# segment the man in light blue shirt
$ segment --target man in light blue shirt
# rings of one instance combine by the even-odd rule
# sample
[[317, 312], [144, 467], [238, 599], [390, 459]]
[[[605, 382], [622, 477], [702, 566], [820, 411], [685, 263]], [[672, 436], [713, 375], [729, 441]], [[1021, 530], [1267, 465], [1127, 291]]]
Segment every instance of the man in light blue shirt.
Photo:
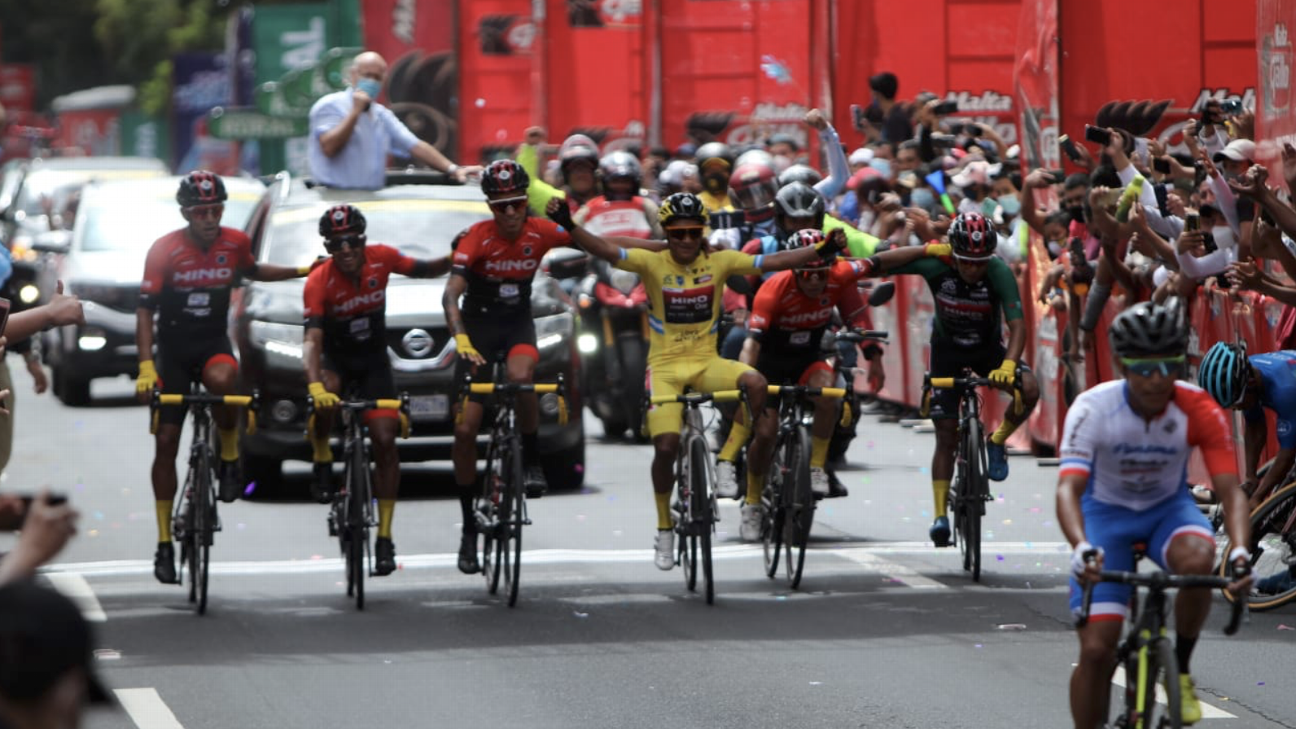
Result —
[[435, 169], [453, 175], [461, 182], [470, 174], [479, 171], [480, 167], [462, 167], [451, 162], [436, 148], [418, 138], [387, 108], [373, 100], [380, 93], [387, 68], [385, 60], [376, 52], [363, 52], [355, 58], [350, 72], [351, 88], [321, 97], [312, 107], [309, 117], [311, 131], [309, 161], [312, 176], [317, 182], [330, 187], [348, 189], [379, 189], [383, 187], [388, 154], [414, 159]]

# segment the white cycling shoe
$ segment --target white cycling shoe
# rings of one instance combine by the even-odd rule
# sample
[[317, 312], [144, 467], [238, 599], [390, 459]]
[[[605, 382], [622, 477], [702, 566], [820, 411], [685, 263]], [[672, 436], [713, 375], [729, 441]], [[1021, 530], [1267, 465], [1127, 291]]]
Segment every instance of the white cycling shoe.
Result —
[[830, 491], [830, 483], [828, 474], [824, 468], [811, 467], [810, 471], [811, 489], [814, 495], [818, 497], [826, 497]]
[[739, 534], [742, 541], [747, 542], [761, 541], [761, 532], [764, 510], [761, 504], [748, 504], [744, 503], [741, 508], [741, 518]]
[[664, 571], [668, 571], [672, 569], [675, 563], [675, 533], [673, 529], [657, 530], [654, 545], [655, 552], [654, 561], [657, 568]]
[[723, 498], [734, 499], [738, 497], [738, 485], [736, 477], [736, 469], [733, 462], [721, 460], [717, 462], [715, 470], [716, 478], [715, 488], [717, 498]]

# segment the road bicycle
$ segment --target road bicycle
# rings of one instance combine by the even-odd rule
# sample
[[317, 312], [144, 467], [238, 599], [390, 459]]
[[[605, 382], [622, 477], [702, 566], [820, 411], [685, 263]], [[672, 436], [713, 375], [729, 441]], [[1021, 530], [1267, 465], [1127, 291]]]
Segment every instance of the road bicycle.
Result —
[[[373, 575], [373, 558], [370, 533], [378, 524], [375, 512], [371, 468], [371, 449], [366, 439], [365, 413], [371, 410], [396, 410], [400, 419], [401, 437], [409, 437], [409, 395], [403, 392], [399, 398], [369, 400], [356, 398], [353, 391], [334, 407], [340, 411], [343, 431], [343, 456], [344, 464], [343, 487], [334, 496], [328, 516], [329, 536], [338, 538], [344, 562], [347, 596], [354, 598], [358, 610], [365, 608], [365, 578]], [[314, 401], [308, 398], [308, 413], [314, 413]]]
[[208, 596], [210, 552], [215, 532], [221, 531], [216, 492], [219, 477], [216, 472], [219, 448], [213, 423], [212, 406], [219, 405], [247, 408], [247, 431], [250, 435], [256, 431], [256, 416], [259, 406], [259, 395], [210, 395], [203, 390], [200, 379], [195, 379], [188, 394], [164, 394], [154, 389], [150, 403], [152, 432], [156, 433], [159, 411], [162, 406], [189, 407], [193, 429], [187, 471], [180, 498], [175, 500], [172, 522], [173, 537], [180, 545], [180, 568], [177, 579], [183, 584], [185, 571], [189, 576], [189, 602], [194, 604], [199, 615], [205, 614]]
[[474, 512], [481, 541], [481, 565], [489, 594], [496, 594], [503, 576], [509, 608], [516, 605], [519, 591], [523, 528], [531, 524], [527, 507], [521, 436], [517, 429], [515, 409], [518, 394], [532, 392], [541, 395], [553, 394], [557, 396], [558, 423], [567, 424], [566, 387], [560, 373], [557, 383], [508, 383], [504, 360], [500, 358], [494, 365], [492, 383], [473, 383], [470, 376], [466, 376], [460, 390], [461, 403], [469, 394], [494, 395], [494, 411], [487, 452], [485, 476]]
[[[1135, 571], [1101, 571], [1101, 581], [1127, 584], [1133, 587], [1129, 602], [1129, 616], [1124, 637], [1117, 647], [1117, 666], [1124, 667], [1125, 681], [1121, 710], [1113, 726], [1120, 729], [1178, 729], [1182, 726], [1179, 669], [1173, 643], [1167, 630], [1167, 618], [1170, 607], [1167, 591], [1171, 589], [1196, 588], [1224, 588], [1231, 582], [1230, 578], [1207, 575], [1172, 575], [1159, 570], [1146, 573], [1137, 573], [1137, 564], [1146, 554], [1146, 544], [1135, 544]], [[1224, 634], [1232, 636], [1238, 631], [1245, 609], [1245, 601], [1235, 601]], [[1077, 627], [1083, 627], [1088, 621], [1094, 583], [1087, 583], [1084, 589], [1083, 604], [1076, 618]], [[1157, 686], [1164, 687], [1165, 712], [1158, 718]], [[1139, 587], [1148, 590], [1140, 610], [1138, 599]]]
[[[981, 522], [986, 512], [986, 504], [993, 499], [989, 487], [986, 445], [981, 418], [981, 403], [976, 387], [993, 386], [989, 379], [976, 376], [968, 369], [962, 377], [931, 377], [930, 372], [924, 376], [924, 413], [928, 408], [931, 389], [956, 389], [959, 396], [958, 425], [958, 442], [955, 467], [955, 476], [951, 481], [947, 508], [953, 512], [953, 530], [954, 540], [960, 548], [964, 570], [970, 572], [974, 581], [979, 581], [982, 566], [981, 533]], [[1018, 372], [1013, 390], [1014, 407], [1020, 408], [1020, 372]]]
[[[676, 489], [672, 505], [676, 538], [676, 564], [682, 566], [687, 589], [695, 592], [700, 572], [703, 579], [706, 602], [713, 605], [715, 594], [712, 565], [712, 538], [715, 532], [715, 524], [719, 521], [715, 493], [715, 475], [700, 408], [704, 403], [740, 401], [746, 405], [746, 393], [740, 389], [711, 393], [689, 392], [680, 395], [651, 396], [650, 405], [659, 405], [678, 402], [684, 405], [680, 443], [674, 468]], [[748, 422], [752, 422], [748, 406]]]
[[[1284, 605], [1296, 598], [1296, 481], [1291, 481], [1279, 488], [1251, 512], [1250, 519], [1250, 544], [1246, 546], [1251, 554], [1251, 571], [1255, 578], [1255, 583], [1251, 592], [1244, 601], [1250, 610], [1267, 611]], [[1225, 540], [1222, 555], [1230, 555], [1235, 545]], [[1222, 576], [1229, 567], [1222, 560], [1217, 569]], [[1226, 590], [1225, 595], [1231, 602], [1235, 599]]]

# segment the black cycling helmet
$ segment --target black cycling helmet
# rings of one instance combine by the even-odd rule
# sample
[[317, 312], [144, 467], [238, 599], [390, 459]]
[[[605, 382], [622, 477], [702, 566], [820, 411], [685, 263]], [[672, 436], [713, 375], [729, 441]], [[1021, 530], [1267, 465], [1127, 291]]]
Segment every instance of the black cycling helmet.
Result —
[[181, 180], [175, 198], [181, 207], [217, 204], [225, 202], [228, 198], [222, 179], [214, 173], [206, 170], [197, 170], [191, 172]]
[[705, 207], [699, 198], [694, 194], [685, 192], [680, 192], [668, 196], [659, 207], [659, 222], [664, 226], [680, 220], [693, 220], [705, 226], [708, 221], [708, 215]]
[[528, 189], [530, 181], [526, 170], [516, 161], [508, 159], [494, 161], [486, 167], [481, 176], [481, 190], [487, 194], [523, 193]]
[[1170, 299], [1162, 306], [1149, 301], [1136, 304], [1122, 311], [1113, 321], [1108, 331], [1111, 348], [1120, 357], [1149, 356], [1175, 356], [1184, 354], [1188, 338], [1188, 331], [1177, 299]]
[[732, 151], [728, 145], [720, 142], [709, 142], [699, 147], [696, 152], [696, 162], [700, 170], [704, 168], [709, 161], [716, 160], [723, 161], [727, 169], [732, 169], [734, 161], [734, 156]]
[[997, 246], [997, 235], [991, 223], [982, 214], [975, 212], [966, 212], [958, 215], [948, 231], [948, 236], [954, 257], [959, 259], [979, 261], [987, 260], [992, 257]]
[[811, 186], [796, 181], [779, 190], [775, 198], [775, 206], [776, 214], [786, 217], [812, 217], [816, 219], [815, 227], [822, 227], [826, 206], [823, 196]]
[[329, 208], [321, 217], [319, 221], [319, 232], [321, 236], [327, 239], [352, 236], [364, 236], [368, 223], [360, 210], [350, 204], [341, 204]]
[[783, 170], [778, 176], [778, 182], [780, 187], [784, 187], [794, 182], [799, 182], [812, 187], [823, 179], [822, 174], [807, 165], [801, 164], [794, 164]]

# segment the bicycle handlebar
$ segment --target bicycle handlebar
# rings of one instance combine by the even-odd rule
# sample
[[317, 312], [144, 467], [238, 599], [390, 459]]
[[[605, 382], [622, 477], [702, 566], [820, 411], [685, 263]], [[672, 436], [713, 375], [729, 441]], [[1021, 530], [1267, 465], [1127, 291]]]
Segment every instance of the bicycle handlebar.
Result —
[[652, 396], [649, 401], [654, 405], [673, 403], [677, 402], [687, 404], [701, 404], [709, 401], [720, 402], [729, 402], [743, 400], [745, 396], [742, 390], [727, 390], [710, 393], [690, 392], [685, 394]]
[[803, 386], [785, 386], [771, 385], [767, 387], [767, 394], [774, 396], [786, 395], [812, 397], [844, 398], [847, 391], [843, 388], [827, 387], [827, 388]]
[[155, 390], [153, 397], [153, 407], [190, 405], [199, 404], [236, 406], [254, 409], [259, 405], [259, 396], [255, 394], [250, 396], [240, 395], [227, 395], [223, 396], [204, 394], [163, 394]]
[[834, 336], [837, 341], [846, 341], [855, 343], [870, 342], [881, 342], [886, 343], [889, 338], [889, 332], [882, 330], [849, 330], [835, 333]]
[[[933, 389], [965, 389], [985, 386], [990, 387], [998, 387], [988, 378], [976, 376], [954, 377], [932, 377], [929, 373], [924, 376], [924, 390]], [[1022, 382], [1021, 369], [1017, 368], [1014, 375], [1012, 392], [1014, 413], [1020, 414], [1023, 408], [1022, 397]]]
[[478, 394], [491, 394], [495, 392], [509, 392], [516, 393], [521, 392], [550, 393], [559, 392], [560, 385], [552, 383], [531, 384], [527, 383], [475, 383], [468, 386], [469, 393]]
[[[1224, 589], [1233, 581], [1228, 578], [1211, 575], [1178, 575], [1157, 571], [1146, 573], [1102, 570], [1100, 574], [1100, 582], [1112, 582], [1144, 587], [1155, 592], [1163, 592], [1168, 589], [1199, 588]], [[1225, 635], [1234, 635], [1238, 630], [1247, 607], [1247, 599], [1244, 595], [1235, 597], [1232, 601], [1230, 620], [1223, 630]], [[1095, 583], [1087, 583], [1084, 588], [1083, 601], [1080, 613], [1076, 617], [1076, 626], [1080, 627], [1086, 624], [1088, 620]], [[1237, 575], [1234, 579], [1242, 579], [1245, 575]]]

